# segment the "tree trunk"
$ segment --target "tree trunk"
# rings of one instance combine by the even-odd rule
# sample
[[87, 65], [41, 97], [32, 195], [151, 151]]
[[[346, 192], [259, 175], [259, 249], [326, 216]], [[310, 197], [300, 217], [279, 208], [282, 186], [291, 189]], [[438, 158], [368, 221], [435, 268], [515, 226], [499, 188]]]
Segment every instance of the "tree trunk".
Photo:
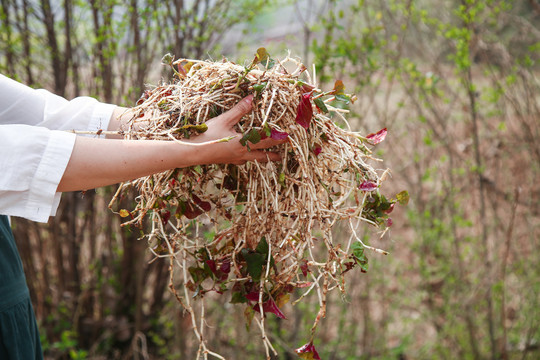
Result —
[[50, 2], [49, 0], [41, 0], [41, 6], [43, 18], [42, 19], [46, 30], [47, 40], [47, 45], [50, 50], [50, 58], [54, 81], [54, 92], [58, 95], [65, 96], [67, 72], [66, 62], [59, 50], [57, 35], [55, 28], [55, 21]]

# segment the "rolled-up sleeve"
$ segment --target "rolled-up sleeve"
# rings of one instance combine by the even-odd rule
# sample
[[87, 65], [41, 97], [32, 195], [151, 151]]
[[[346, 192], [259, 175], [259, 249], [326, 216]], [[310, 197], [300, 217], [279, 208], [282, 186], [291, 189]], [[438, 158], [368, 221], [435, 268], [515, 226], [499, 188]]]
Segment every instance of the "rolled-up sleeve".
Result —
[[0, 75], [0, 149], [0, 214], [24, 217], [34, 221], [46, 222], [50, 216], [56, 213], [60, 197], [56, 190], [69, 161], [74, 145], [76, 135], [62, 130], [73, 130], [96, 131], [100, 129], [106, 129], [115, 106], [101, 103], [91, 97], [79, 97], [69, 101], [44, 90], [35, 90]]

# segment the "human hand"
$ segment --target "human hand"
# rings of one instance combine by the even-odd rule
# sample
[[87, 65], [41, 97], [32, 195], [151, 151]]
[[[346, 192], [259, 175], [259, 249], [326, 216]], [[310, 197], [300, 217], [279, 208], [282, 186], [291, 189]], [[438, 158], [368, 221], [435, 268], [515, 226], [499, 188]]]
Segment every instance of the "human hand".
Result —
[[204, 146], [202, 159], [205, 164], [243, 164], [248, 161], [252, 161], [256, 160], [260, 162], [275, 161], [281, 160], [279, 154], [262, 150], [287, 142], [287, 139], [283, 140], [275, 140], [269, 137], [262, 140], [256, 144], [250, 144], [248, 148], [240, 143], [241, 135], [234, 130], [234, 126], [239, 122], [242, 117], [250, 112], [252, 108], [252, 102], [253, 96], [251, 95], [242, 100], [228, 111], [206, 122], [208, 126], [208, 130], [192, 139], [191, 142], [201, 143], [204, 142], [210, 142], [221, 139], [232, 137], [232, 139], [224, 142], [214, 143]]

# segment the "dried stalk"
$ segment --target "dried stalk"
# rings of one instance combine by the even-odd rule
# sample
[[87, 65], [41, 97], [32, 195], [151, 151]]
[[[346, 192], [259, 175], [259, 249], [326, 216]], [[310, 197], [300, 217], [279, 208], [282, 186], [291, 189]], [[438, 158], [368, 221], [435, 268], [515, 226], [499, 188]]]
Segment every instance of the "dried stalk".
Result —
[[[368, 218], [363, 206], [373, 190], [366, 191], [358, 188], [364, 182], [380, 185], [381, 179], [369, 163], [372, 159], [366, 137], [352, 131], [345, 117], [347, 111], [333, 106], [335, 97], [301, 81], [300, 76], [311, 77], [297, 60], [287, 57], [271, 69], [247, 68], [227, 61], [217, 62], [183, 60], [175, 62], [176, 67], [189, 62], [192, 66], [175, 82], [160, 85], [146, 91], [136, 107], [131, 110], [134, 116], [120, 132], [127, 139], [147, 139], [179, 142], [204, 131], [206, 121], [231, 108], [247, 94], [254, 93], [253, 111], [239, 122], [237, 131], [243, 133], [247, 147], [258, 139], [246, 135], [254, 129], [270, 136], [288, 134], [288, 143], [273, 150], [282, 154], [282, 162], [263, 164], [254, 162], [239, 166], [229, 165], [208, 165], [173, 170], [123, 183], [111, 201], [110, 208], [121, 199], [124, 193], [135, 190], [137, 203], [134, 209], [117, 211], [124, 217], [131, 216], [124, 225], [144, 226], [146, 218], [152, 220], [152, 229], [147, 235], [151, 252], [157, 257], [170, 257], [170, 289], [192, 318], [194, 332], [200, 343], [197, 358], [222, 357], [208, 349], [204, 337], [204, 305], [198, 323], [191, 303], [192, 299], [204, 301], [204, 294], [210, 291], [230, 291], [237, 302], [239, 298], [261, 316], [255, 318], [260, 330], [267, 358], [276, 353], [265, 331], [265, 316], [270, 305], [283, 301], [294, 289], [309, 287], [296, 303], [316, 289], [318, 294], [320, 309], [311, 331], [311, 339], [320, 320], [324, 317], [327, 292], [337, 287], [344, 291], [343, 274], [355, 265], [357, 259], [349, 251], [352, 242], [359, 242], [363, 247], [386, 255], [386, 252], [363, 243], [356, 233], [354, 221], [379, 225], [378, 219]], [[303, 94], [310, 90], [316, 99], [326, 95], [325, 105], [345, 128], [339, 127], [329, 115], [320, 111], [310, 100], [309, 105], [314, 114], [308, 126], [301, 126], [297, 118]], [[351, 229], [351, 236], [341, 243], [332, 238], [331, 229], [345, 219]], [[182, 271], [184, 296], [177, 292], [173, 274], [176, 268]], [[199, 235], [199, 226], [202, 231], [213, 230], [215, 234], [210, 241]], [[322, 240], [313, 236], [315, 230], [323, 234]]]

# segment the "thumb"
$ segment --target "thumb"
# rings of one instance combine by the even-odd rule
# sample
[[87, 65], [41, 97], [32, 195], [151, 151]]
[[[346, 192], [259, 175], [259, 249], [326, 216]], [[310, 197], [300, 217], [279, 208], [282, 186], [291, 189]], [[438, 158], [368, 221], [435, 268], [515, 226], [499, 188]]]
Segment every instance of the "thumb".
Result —
[[220, 120], [224, 122], [228, 126], [232, 127], [234, 125], [239, 122], [242, 117], [250, 112], [252, 108], [253, 95], [249, 95], [243, 99], [232, 108], [219, 116]]

